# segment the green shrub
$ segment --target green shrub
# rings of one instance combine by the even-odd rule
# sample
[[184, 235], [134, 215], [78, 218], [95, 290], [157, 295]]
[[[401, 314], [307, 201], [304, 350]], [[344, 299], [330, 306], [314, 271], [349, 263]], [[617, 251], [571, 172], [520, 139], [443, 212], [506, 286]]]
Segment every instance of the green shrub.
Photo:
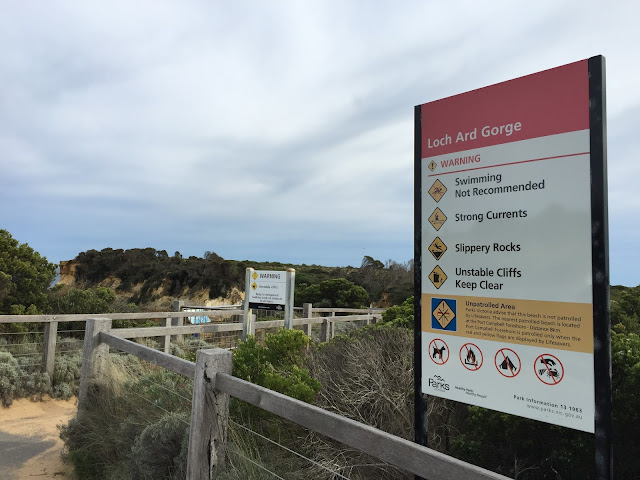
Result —
[[414, 328], [414, 297], [412, 296], [404, 301], [401, 305], [393, 306], [387, 309], [382, 315], [383, 323], [390, 324], [400, 327], [412, 329]]
[[188, 450], [189, 432], [189, 416], [182, 412], [177, 414], [170, 413], [165, 415], [155, 422], [147, 426], [137, 438], [131, 448], [132, 477], [136, 479], [144, 479], [153, 480], [165, 477], [169, 474], [173, 478], [184, 478], [186, 473], [186, 459]]
[[56, 356], [54, 368], [53, 381], [53, 386], [51, 394], [54, 398], [68, 399], [77, 394], [79, 385], [82, 360], [81, 352], [73, 355], [62, 355]]
[[32, 365], [32, 359], [27, 357], [18, 357], [18, 364], [22, 373], [15, 394], [15, 398], [29, 398], [35, 401], [41, 401], [44, 395], [50, 392], [50, 378], [48, 373], [34, 369]]
[[4, 407], [8, 407], [12, 404], [16, 391], [17, 391], [21, 373], [18, 361], [9, 352], [0, 351], [0, 399]]
[[[0, 396], [5, 407], [10, 406], [15, 398], [29, 398], [36, 401], [41, 400], [45, 394], [50, 393], [51, 382], [48, 373], [41, 371], [41, 366], [36, 363], [40, 361], [40, 353], [28, 335], [24, 344], [8, 346], [5, 340], [3, 350], [0, 350]], [[11, 352], [4, 350], [11, 348]], [[15, 338], [11, 341], [16, 342]]]
[[337, 278], [333, 279], [325, 280], [320, 283], [298, 288], [296, 292], [296, 305], [300, 305], [304, 303], [312, 303], [314, 306], [326, 308], [331, 307], [356, 308], [364, 308], [369, 300], [369, 295], [364, 288], [344, 278]]
[[182, 357], [189, 361], [195, 362], [197, 350], [202, 349], [207, 349], [214, 348], [214, 346], [199, 338], [186, 338], [184, 344], [181, 348], [176, 345], [171, 344], [171, 354]]
[[319, 382], [311, 376], [305, 365], [306, 348], [310, 343], [310, 339], [302, 331], [282, 329], [275, 334], [267, 334], [265, 341], [265, 346], [258, 345], [255, 337], [250, 336], [234, 350], [234, 357], [233, 374], [237, 377], [265, 387], [306, 402], [311, 402], [321, 387]]
[[470, 405], [464, 430], [454, 439], [451, 453], [455, 456], [469, 462], [497, 472], [507, 476], [525, 480], [592, 479], [593, 457], [592, 449], [593, 444], [592, 435], [582, 432]]
[[[25, 243], [21, 244], [11, 236], [7, 230], [0, 229], [0, 314], [38, 314], [45, 307], [47, 300], [47, 291], [55, 275], [56, 265], [49, 262]], [[0, 325], [0, 331], [4, 331], [5, 325]]]

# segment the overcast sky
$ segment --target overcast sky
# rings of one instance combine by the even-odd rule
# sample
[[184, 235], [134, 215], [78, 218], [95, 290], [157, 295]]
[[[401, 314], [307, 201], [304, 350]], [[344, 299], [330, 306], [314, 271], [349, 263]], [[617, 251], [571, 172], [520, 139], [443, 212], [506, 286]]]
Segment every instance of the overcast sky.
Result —
[[640, 3], [633, 1], [410, 1], [109, 1], [0, 1], [0, 226], [56, 263], [90, 249], [151, 247], [200, 257], [208, 249], [226, 258], [359, 266], [364, 255], [403, 262], [413, 256], [413, 106], [422, 103], [601, 54], [607, 59], [610, 256], [612, 284], [639, 285], [640, 273], [640, 157], [640, 62]]

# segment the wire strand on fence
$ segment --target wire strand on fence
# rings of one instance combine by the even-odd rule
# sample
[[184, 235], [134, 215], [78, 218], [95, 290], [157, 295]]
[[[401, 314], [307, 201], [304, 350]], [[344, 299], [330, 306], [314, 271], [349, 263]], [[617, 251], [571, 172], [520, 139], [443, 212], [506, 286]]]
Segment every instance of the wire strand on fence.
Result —
[[[263, 466], [239, 452], [228, 446], [227, 450], [243, 458], [278, 479], [285, 480], [285, 479]], [[158, 387], [184, 400], [190, 402], [193, 400], [167, 388], [162, 385], [147, 378], [142, 378], [141, 380]], [[167, 410], [148, 398], [132, 390], [128, 390], [137, 397], [168, 414], [172, 415], [173, 413]], [[285, 449], [301, 457], [314, 463], [311, 459], [307, 459], [299, 454], [255, 432], [231, 420], [229, 421], [273, 443], [275, 443]], [[122, 365], [127, 372], [133, 376], [139, 376], [126, 365]], [[178, 420], [186, 426], [190, 428], [190, 423], [178, 418]], [[338, 474], [336, 474], [342, 478], [347, 478]], [[125, 352], [116, 352], [120, 354]]]
[[36, 345], [40, 345], [43, 343], [41, 342], [35, 342], [31, 343], [22, 343], [6, 344], [0, 345], [0, 348], [3, 348], [13, 346], [19, 346]]
[[349, 480], [349, 478], [344, 476], [338, 472], [332, 470], [318, 462], [315, 461], [285, 446], [269, 438], [258, 433], [253, 430], [230, 419], [229, 422], [269, 442], [309, 462], [337, 476], [342, 479]]
[[227, 451], [228, 451], [237, 455], [261, 469], [265, 471], [275, 477], [281, 480], [286, 480], [282, 477], [281, 477], [275, 473], [251, 459], [234, 449], [229, 446], [227, 446]]
[[[170, 415], [176, 416], [176, 412], [172, 412], [162, 407], [155, 402], [144, 396], [139, 394], [132, 389], [128, 389], [126, 393], [131, 393], [137, 397], [141, 399], [152, 406], [157, 408], [162, 411]], [[123, 399], [133, 407], [139, 407], [132, 399], [125, 395], [121, 397]], [[120, 365], [123, 367], [134, 377], [139, 377], [139, 374], [134, 372], [125, 365]], [[146, 424], [150, 424], [155, 421], [150, 417], [141, 417]], [[178, 417], [177, 418], [181, 423], [190, 428], [190, 423], [185, 421]], [[115, 354], [130, 355], [124, 352], [116, 352], [111, 355]], [[176, 392], [171, 392], [169, 389], [169, 392], [178, 395]], [[146, 361], [149, 365], [154, 366], [154, 365]], [[155, 384], [161, 387], [161, 385]]]
[[25, 332], [4, 332], [0, 333], [0, 336], [9, 335], [18, 335], [37, 334], [41, 334], [44, 332], [38, 331], [29, 331]]
[[[161, 410], [170, 415], [175, 415], [175, 412], [171, 412], [160, 406], [156, 403], [143, 396], [132, 390], [128, 391], [136, 396], [145, 401], [151, 405]], [[179, 421], [184, 424], [188, 427], [190, 427], [190, 423], [178, 418]]]
[[[22, 378], [32, 377], [34, 373], [35, 372], [30, 372], [32, 373], [21, 375], [20, 374], [17, 378], [23, 379]], [[42, 364], [29, 364], [31, 365], [26, 365], [21, 367], [21, 368], [28, 367], [44, 367], [44, 365]], [[43, 373], [45, 372], [40, 372]]]
[[[44, 365], [40, 363], [36, 363], [38, 364], [34, 364], [24, 365], [20, 366], [20, 368], [28, 368], [43, 367]], [[32, 374], [26, 374], [28, 375], [23, 375], [19, 377], [21, 378], [26, 376], [30, 376]]]
[[[176, 396], [189, 402], [193, 401], [192, 400], [192, 399], [184, 396], [173, 390], [169, 389], [162, 385], [149, 379], [150, 378], [143, 378], [140, 380], [145, 381], [166, 391]], [[129, 372], [127, 373], [132, 374], [130, 375], [134, 376], [138, 375], [130, 369], [125, 365], [122, 366]]]

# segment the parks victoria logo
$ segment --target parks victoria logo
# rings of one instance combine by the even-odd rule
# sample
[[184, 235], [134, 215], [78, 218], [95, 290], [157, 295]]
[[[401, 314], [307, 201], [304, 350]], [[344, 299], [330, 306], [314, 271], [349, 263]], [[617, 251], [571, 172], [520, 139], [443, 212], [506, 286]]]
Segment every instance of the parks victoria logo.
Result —
[[438, 375], [434, 375], [433, 377], [428, 379], [428, 385], [435, 390], [442, 391], [448, 391], [450, 388], [449, 384], [446, 381], [442, 376]]
[[435, 330], [450, 331], [454, 332], [457, 331], [457, 320], [456, 316], [457, 306], [457, 301], [454, 299], [448, 299], [432, 297], [431, 300], [431, 328]]

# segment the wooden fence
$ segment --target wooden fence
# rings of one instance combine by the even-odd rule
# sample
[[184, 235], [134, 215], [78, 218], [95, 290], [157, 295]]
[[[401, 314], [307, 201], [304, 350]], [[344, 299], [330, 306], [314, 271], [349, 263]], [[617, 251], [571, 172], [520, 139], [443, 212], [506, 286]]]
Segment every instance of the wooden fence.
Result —
[[[248, 335], [255, 335], [257, 330], [279, 328], [284, 328], [284, 320], [272, 320], [256, 322], [255, 314], [245, 318], [243, 308], [211, 307], [187, 307], [193, 309], [203, 309], [207, 311], [184, 311], [184, 301], [174, 301], [172, 312], [120, 313], [111, 313], [107, 314], [111, 320], [138, 320], [161, 319], [164, 325], [157, 327], [147, 327], [119, 329], [119, 335], [124, 338], [164, 337], [163, 351], [169, 353], [171, 340], [181, 343], [185, 334], [238, 332], [243, 340]], [[293, 327], [301, 327], [305, 334], [311, 336], [312, 325], [321, 325], [320, 338], [322, 342], [329, 341], [335, 334], [335, 322], [357, 322], [374, 323], [379, 320], [384, 309], [313, 308], [312, 304], [305, 304], [302, 310], [304, 318], [293, 319]], [[58, 327], [61, 322], [83, 322], [96, 314], [73, 314], [69, 315], [0, 315], [0, 323], [44, 323], [42, 364], [49, 377], [53, 379], [58, 331]], [[184, 318], [197, 316], [207, 316], [214, 322], [198, 325], [185, 325]], [[234, 316], [240, 317], [242, 321], [231, 323], [221, 321]], [[330, 314], [330, 317], [313, 317], [318, 314]], [[335, 315], [346, 314], [346, 316]]]
[[120, 350], [194, 380], [187, 466], [187, 479], [214, 479], [225, 468], [229, 397], [234, 397], [270, 412], [428, 480], [451, 478], [462, 480], [506, 480], [503, 476], [464, 462], [377, 429], [245, 381], [232, 376], [232, 351], [220, 349], [199, 350], [194, 363], [125, 339], [134, 333], [138, 336], [167, 336], [175, 332], [192, 333], [216, 326], [208, 325], [138, 329], [111, 329], [111, 318], [87, 319], [85, 334], [79, 402], [79, 416], [85, 407], [89, 388], [101, 385], [110, 347]]

